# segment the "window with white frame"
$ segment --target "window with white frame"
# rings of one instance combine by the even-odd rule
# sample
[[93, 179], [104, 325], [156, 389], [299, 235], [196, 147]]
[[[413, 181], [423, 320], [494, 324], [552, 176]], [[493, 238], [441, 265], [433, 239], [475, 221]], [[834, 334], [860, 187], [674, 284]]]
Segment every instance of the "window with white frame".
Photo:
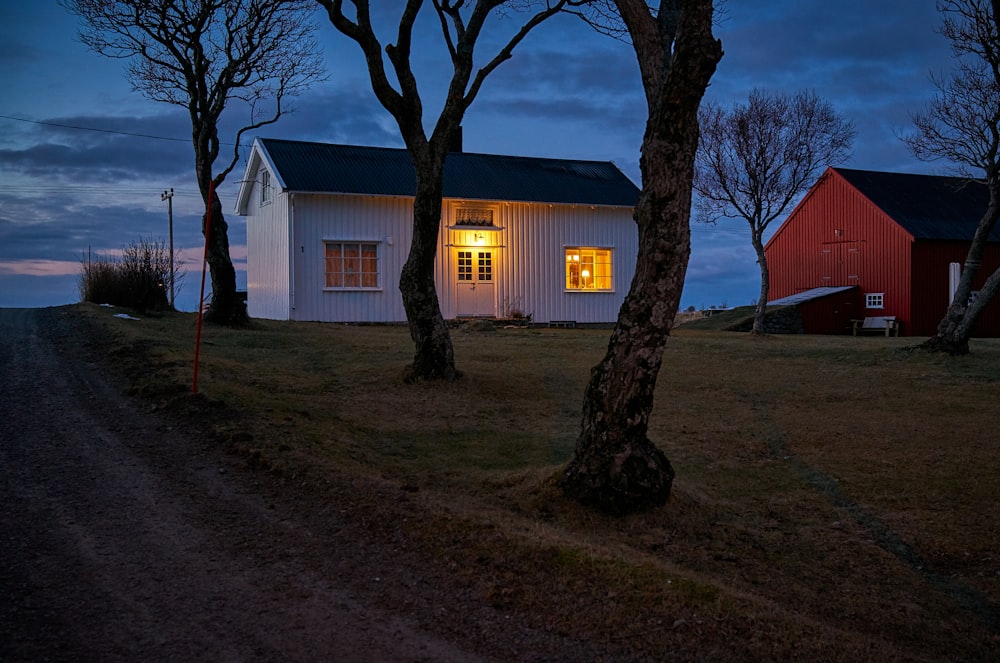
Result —
[[612, 272], [612, 250], [608, 248], [580, 247], [565, 247], [565, 286], [567, 290], [578, 291], [609, 291], [613, 289]]
[[883, 293], [866, 293], [866, 308], [873, 309], [881, 309], [884, 305], [884, 297]]
[[326, 241], [325, 246], [325, 289], [379, 289], [379, 251], [377, 242], [340, 242]]
[[261, 205], [269, 204], [272, 200], [272, 189], [270, 179], [270, 174], [268, 170], [262, 168], [261, 173], [261, 194], [260, 199]]

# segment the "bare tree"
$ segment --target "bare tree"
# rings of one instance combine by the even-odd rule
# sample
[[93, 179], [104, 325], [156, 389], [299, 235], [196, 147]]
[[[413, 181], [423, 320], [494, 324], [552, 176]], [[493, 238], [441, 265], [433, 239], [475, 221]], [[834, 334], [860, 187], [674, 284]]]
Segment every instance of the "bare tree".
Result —
[[[213, 292], [206, 320], [228, 325], [241, 325], [247, 321], [246, 307], [237, 296], [235, 272], [229, 252], [228, 229], [218, 196], [213, 196], [209, 208], [209, 191], [217, 190], [239, 161], [239, 143], [244, 133], [278, 121], [284, 110], [284, 102], [321, 76], [323, 68], [307, 8], [313, 7], [308, 0], [60, 0], [61, 5], [82, 19], [81, 41], [100, 55], [127, 60], [126, 74], [134, 89], [152, 100], [182, 106], [190, 116], [197, 182], [211, 219], [207, 245]], [[231, 157], [218, 172], [214, 169], [221, 147], [218, 127], [230, 101], [242, 102], [248, 118], [235, 133]]]
[[[428, 137], [424, 126], [423, 103], [411, 60], [414, 25], [424, 5], [423, 0], [407, 0], [401, 14], [394, 43], [382, 45], [373, 28], [369, 0], [348, 0], [352, 10], [346, 13], [344, 0], [317, 0], [326, 10], [333, 26], [358, 44], [365, 56], [373, 90], [379, 101], [395, 120], [414, 167], [416, 178], [412, 243], [401, 273], [399, 286], [416, 352], [407, 379], [427, 378], [456, 379], [452, 341], [441, 312], [434, 277], [434, 267], [442, 209], [443, 177], [445, 159], [466, 112], [475, 99], [487, 77], [512, 55], [515, 48], [534, 28], [566, 8], [584, 3], [588, 0], [550, 0], [514, 3], [509, 0], [477, 0], [474, 4], [459, 0], [431, 0], [453, 67], [453, 72], [440, 113]], [[476, 69], [475, 49], [489, 18], [500, 9], [525, 11], [526, 18], [501, 48]], [[393, 85], [387, 65], [396, 81]]]
[[723, 53], [721, 44], [712, 34], [714, 8], [712, 0], [661, 0], [657, 9], [651, 9], [645, 0], [616, 0], [617, 8], [630, 36], [639, 65], [648, 111], [640, 162], [642, 190], [635, 214], [639, 235], [639, 248], [635, 275], [621, 310], [605, 356], [592, 370], [584, 398], [582, 424], [574, 456], [560, 480], [566, 495], [611, 513], [626, 513], [664, 504], [668, 498], [674, 474], [667, 456], [648, 439], [648, 423], [664, 348], [678, 308], [690, 252], [690, 218], [694, 161], [699, 139], [698, 110], [705, 91]]
[[763, 334], [769, 290], [769, 273], [764, 250], [764, 235], [771, 222], [783, 214], [815, 180], [821, 170], [848, 155], [855, 133], [853, 124], [839, 116], [829, 103], [808, 92], [800, 92], [793, 96], [779, 94], [769, 95], [755, 88], [750, 94], [746, 104], [736, 103], [728, 110], [715, 103], [705, 104], [700, 112], [701, 138], [696, 164], [694, 188], [697, 193], [696, 206], [701, 221], [713, 223], [724, 218], [742, 218], [748, 222], [761, 276], [760, 292], [751, 331], [756, 334]]
[[936, 7], [945, 15], [941, 33], [950, 39], [957, 69], [947, 77], [933, 79], [938, 92], [924, 112], [912, 115], [918, 132], [903, 139], [917, 158], [929, 161], [943, 159], [955, 164], [960, 174], [971, 179], [979, 179], [987, 185], [989, 200], [974, 234], [954, 297], [939, 325], [935, 335], [922, 344], [923, 349], [963, 356], [969, 352], [969, 338], [982, 312], [1000, 289], [1000, 268], [987, 278], [977, 297], [970, 302], [974, 282], [979, 272], [986, 243], [1000, 216], [1000, 0], [939, 0]]

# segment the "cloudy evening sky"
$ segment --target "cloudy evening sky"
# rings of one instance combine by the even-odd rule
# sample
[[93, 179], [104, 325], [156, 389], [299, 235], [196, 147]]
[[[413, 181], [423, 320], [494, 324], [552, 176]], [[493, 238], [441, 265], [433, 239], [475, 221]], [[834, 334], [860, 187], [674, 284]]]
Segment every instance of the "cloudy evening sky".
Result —
[[[167, 239], [167, 206], [160, 193], [173, 187], [175, 243], [190, 269], [200, 269], [202, 240], [199, 231], [200, 200], [194, 178], [189, 125], [184, 108], [151, 102], [129, 89], [121, 63], [89, 52], [76, 38], [77, 21], [53, 0], [0, 0], [0, 82], [4, 91], [0, 117], [0, 307], [50, 306], [78, 301], [77, 277], [86, 252], [106, 254], [140, 238]], [[931, 0], [728, 0], [717, 32], [726, 50], [707, 97], [725, 104], [744, 100], [753, 86], [784, 94], [811, 89], [856, 123], [858, 134], [848, 167], [902, 172], [943, 173], [948, 165], [916, 162], [896, 136], [911, 129], [909, 113], [920, 109], [934, 92], [928, 76], [951, 69], [949, 45], [935, 30], [941, 21]], [[614, 161], [638, 185], [638, 158], [646, 111], [633, 53], [629, 46], [593, 32], [578, 20], [563, 16], [536, 31], [488, 81], [463, 123], [465, 150], [474, 152]], [[295, 101], [296, 112], [258, 133], [262, 136], [380, 146], [403, 146], [392, 121], [373, 98], [357, 45], [336, 33], [323, 14], [317, 12], [318, 36], [324, 48], [329, 77]], [[732, 219], [713, 226], [693, 223], [693, 250], [682, 307], [750, 304], [760, 289], [747, 223]], [[432, 22], [424, 20], [427, 38], [419, 44], [417, 70], [432, 115], [436, 96], [450, 72]], [[232, 212], [242, 161], [221, 190], [240, 287], [245, 285], [245, 223]], [[190, 272], [178, 296], [178, 308], [194, 311], [200, 274]], [[388, 17], [401, 2], [376, 2]]]

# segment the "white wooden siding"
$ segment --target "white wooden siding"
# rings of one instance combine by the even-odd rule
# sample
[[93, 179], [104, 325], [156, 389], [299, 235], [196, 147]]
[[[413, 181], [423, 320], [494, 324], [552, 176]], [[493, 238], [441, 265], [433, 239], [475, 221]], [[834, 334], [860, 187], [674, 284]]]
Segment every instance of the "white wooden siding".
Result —
[[[406, 318], [397, 281], [411, 243], [413, 200], [409, 198], [308, 194], [276, 194], [273, 204], [260, 208], [258, 191], [248, 211], [248, 279], [250, 312], [253, 317], [332, 322], [405, 322]], [[633, 275], [637, 250], [637, 232], [631, 209], [565, 205], [445, 200], [435, 271], [439, 300], [445, 319], [457, 316], [456, 246], [471, 244], [469, 231], [452, 230], [455, 208], [463, 205], [490, 206], [496, 210], [495, 223], [501, 231], [484, 231], [485, 247], [492, 247], [494, 259], [495, 315], [504, 316], [512, 306], [532, 315], [535, 322], [570, 321], [581, 323], [614, 322]], [[378, 242], [380, 288], [376, 291], [338, 291], [325, 289], [324, 241]], [[609, 292], [574, 292], [565, 290], [565, 247], [597, 247], [613, 249], [613, 290]], [[290, 220], [292, 232], [282, 232]]]
[[[295, 298], [292, 316], [293, 320], [344, 322], [370, 321], [377, 322], [405, 322], [406, 317], [398, 287], [398, 280], [410, 243], [412, 220], [412, 199], [379, 197], [296, 194], [293, 199], [294, 238], [292, 256], [295, 278]], [[379, 290], [325, 290], [325, 241], [373, 242], [378, 244], [379, 274]]]
[[[638, 243], [637, 228], [632, 218], [632, 210], [620, 208], [497, 202], [495, 224], [504, 229], [499, 232], [486, 232], [486, 246], [495, 245], [495, 267], [497, 315], [502, 316], [511, 305], [526, 313], [531, 313], [535, 322], [572, 321], [583, 323], [602, 323], [615, 321], [634, 272]], [[612, 248], [613, 252], [613, 292], [572, 292], [565, 289], [565, 246]], [[453, 211], [463, 203], [445, 200], [436, 278], [443, 316], [455, 317], [456, 287], [453, 244], [467, 243], [462, 236], [466, 231], [450, 230]]]
[[252, 188], [247, 209], [247, 247], [248, 251], [247, 272], [247, 296], [248, 312], [251, 317], [269, 319], [288, 320], [290, 316], [291, 291], [290, 286], [291, 267], [289, 263], [290, 228], [288, 218], [288, 194], [283, 193], [272, 196], [272, 203], [260, 205], [260, 178], [256, 176], [256, 181]]

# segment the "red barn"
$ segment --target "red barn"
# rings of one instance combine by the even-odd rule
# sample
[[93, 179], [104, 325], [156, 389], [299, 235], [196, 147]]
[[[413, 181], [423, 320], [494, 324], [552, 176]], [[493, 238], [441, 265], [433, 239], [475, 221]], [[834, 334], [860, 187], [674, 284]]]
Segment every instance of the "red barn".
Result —
[[[850, 330], [849, 320], [872, 316], [896, 316], [905, 335], [932, 336], [948, 306], [953, 288], [950, 283], [955, 277], [953, 263], [962, 264], [979, 221], [989, 202], [986, 185], [960, 178], [829, 168], [764, 247], [770, 271], [770, 301], [783, 299], [800, 307], [806, 333], [844, 333]], [[1000, 225], [992, 232], [973, 291], [1000, 266]], [[981, 337], [1000, 337], [1000, 301], [992, 301], [978, 322], [974, 335]]]

